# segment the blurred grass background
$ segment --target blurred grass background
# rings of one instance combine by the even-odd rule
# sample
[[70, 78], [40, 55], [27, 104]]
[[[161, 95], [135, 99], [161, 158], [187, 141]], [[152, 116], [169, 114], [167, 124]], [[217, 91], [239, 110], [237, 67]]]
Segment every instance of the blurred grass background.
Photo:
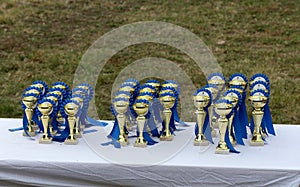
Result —
[[[246, 74], [249, 78], [256, 73], [264, 73], [268, 75], [271, 81], [271, 99], [270, 106], [274, 123], [300, 124], [300, 53], [300, 0], [288, 1], [257, 1], [253, 0], [237, 1], [164, 1], [136, 1], [132, 0], [122, 1], [104, 0], [100, 1], [70, 0], [47, 1], [33, 0], [1, 0], [0, 9], [0, 117], [22, 117], [20, 98], [23, 90], [35, 80], [40, 79], [50, 84], [56, 81], [64, 81], [71, 85], [73, 81], [73, 76], [83, 54], [99, 37], [115, 28], [138, 21], [162, 21], [172, 23], [185, 28], [196, 34], [210, 48], [223, 70], [224, 75], [228, 77], [233, 73], [239, 72]], [[201, 88], [205, 83], [205, 77], [199, 68], [189, 57], [177, 50], [165, 45], [147, 43], [128, 47], [112, 57], [105, 66], [98, 79], [96, 90], [96, 103], [101, 119], [112, 119], [109, 108], [111, 87], [119, 72], [130, 63], [144, 57], [156, 57], [165, 58], [177, 63], [189, 75], [196, 86]]]

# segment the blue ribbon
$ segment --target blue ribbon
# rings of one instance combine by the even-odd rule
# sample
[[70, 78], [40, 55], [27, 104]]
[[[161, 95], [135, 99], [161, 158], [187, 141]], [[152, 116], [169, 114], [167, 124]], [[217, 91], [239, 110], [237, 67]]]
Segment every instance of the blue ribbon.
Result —
[[234, 130], [234, 134], [236, 139], [236, 142], [241, 145], [245, 145], [243, 141], [243, 136], [245, 133], [247, 137], [247, 132], [243, 132], [246, 131], [246, 128], [243, 128], [244, 126], [243, 127], [239, 120], [239, 110], [233, 109], [235, 110], [234, 113], [235, 113], [233, 118], [233, 122], [232, 126]]
[[[146, 125], [144, 125], [143, 132], [143, 136], [146, 141], [147, 141], [147, 145], [153, 145], [159, 142], [154, 141], [151, 137], [150, 137], [148, 132], [147, 131]], [[139, 132], [137, 128], [137, 136], [139, 136]]]
[[147, 119], [146, 126], [148, 126], [150, 128], [152, 136], [157, 137], [161, 136], [160, 135], [157, 128], [156, 124], [154, 120], [153, 116], [152, 114], [148, 120]]
[[276, 136], [276, 134], [273, 126], [272, 119], [268, 103], [268, 101], [264, 108], [264, 112], [263, 121], [265, 122], [266, 126], [266, 128], [268, 132], [269, 133], [275, 136]]
[[121, 146], [119, 142], [117, 141], [119, 137], [120, 133], [120, 131], [117, 120], [115, 120], [114, 125], [112, 130], [108, 136], [108, 137], [112, 139], [112, 141], [110, 142], [104, 143], [100, 145], [106, 146], [105, 145], [113, 144], [115, 148], [121, 148]]
[[230, 141], [229, 136], [228, 127], [226, 130], [225, 137], [225, 141], [230, 151], [230, 152], [235, 153], [240, 153], [240, 152], [235, 150]]
[[88, 122], [89, 123], [96, 126], [100, 126], [104, 127], [108, 125], [108, 123], [104, 122], [98, 121], [88, 116], [86, 116], [86, 119]]

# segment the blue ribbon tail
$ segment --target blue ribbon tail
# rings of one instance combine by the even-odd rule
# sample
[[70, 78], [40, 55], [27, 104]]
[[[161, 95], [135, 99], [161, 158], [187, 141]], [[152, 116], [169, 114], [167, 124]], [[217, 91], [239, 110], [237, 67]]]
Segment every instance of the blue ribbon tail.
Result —
[[23, 129], [26, 135], [30, 137], [30, 135], [28, 133], [28, 122], [27, 117], [25, 112], [24, 110], [23, 121]]
[[152, 114], [149, 119], [148, 119], [146, 123], [150, 129], [151, 131], [152, 136], [157, 137], [159, 137], [159, 133], [155, 122]]
[[97, 126], [103, 126], [103, 127], [107, 125], [109, 124], [105, 122], [101, 122], [94, 119], [88, 116], [86, 116], [87, 121], [91, 124]]
[[163, 121], [161, 117], [160, 111], [163, 109], [161, 109], [162, 107], [158, 99], [156, 98], [154, 98], [153, 101], [153, 107], [152, 105], [153, 109], [153, 113], [157, 122], [160, 123]]
[[173, 114], [174, 112], [174, 120], [180, 124], [184, 126], [190, 126], [184, 122], [180, 120], [177, 109], [174, 109]]
[[252, 134], [253, 134], [255, 126], [254, 124], [254, 120], [252, 116], [250, 122], [250, 129]]
[[25, 129], [22, 127], [17, 127], [19, 128], [14, 128], [8, 129], [8, 131], [13, 132], [23, 130]]
[[83, 134], [87, 134], [95, 132], [97, 132], [97, 130], [93, 129], [89, 130], [84, 130]]
[[209, 117], [208, 108], [205, 108], [206, 114], [203, 127], [203, 132], [206, 138], [210, 143], [214, 144], [211, 133], [211, 131]]
[[269, 106], [267, 104], [264, 108], [264, 117], [266, 122], [266, 126], [268, 133], [273, 135], [276, 136], [276, 135], [273, 124], [271, 115]]
[[174, 117], [174, 113], [172, 110], [172, 114], [170, 120], [170, 125], [169, 123], [170, 131], [172, 128], [172, 131], [175, 131], [176, 129]]
[[70, 133], [69, 124], [67, 119], [65, 119], [65, 129], [61, 131], [60, 130], [60, 135], [53, 136], [52, 139], [54, 141], [60, 142], [64, 142], [68, 137]]
[[235, 153], [240, 153], [240, 152], [235, 150], [231, 143], [229, 137], [229, 133], [227, 128], [225, 136], [225, 141], [230, 151], [230, 152]]
[[243, 134], [244, 126], [239, 122], [239, 118], [238, 115], [234, 115], [233, 122], [233, 126], [232, 124], [234, 131], [234, 135], [236, 139], [236, 142], [241, 145], [245, 145], [243, 141]]

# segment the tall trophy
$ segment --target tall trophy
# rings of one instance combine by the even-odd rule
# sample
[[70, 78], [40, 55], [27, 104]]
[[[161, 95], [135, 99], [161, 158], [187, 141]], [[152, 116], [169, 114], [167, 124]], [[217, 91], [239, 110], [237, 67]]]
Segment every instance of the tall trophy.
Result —
[[221, 99], [215, 102], [215, 112], [220, 116], [218, 120], [220, 136], [220, 140], [217, 147], [216, 148], [215, 153], [220, 154], [227, 154], [231, 151], [230, 150], [225, 140], [226, 132], [228, 127], [228, 123], [227, 114], [228, 116], [231, 112], [233, 107], [230, 101], [226, 99]]
[[126, 98], [116, 98], [113, 102], [113, 106], [116, 112], [117, 112], [116, 116], [120, 133], [117, 141], [122, 145], [120, 146], [125, 146], [129, 144], [129, 142], [127, 138], [127, 136], [125, 132], [125, 124], [126, 118], [125, 113], [127, 112], [129, 104], [129, 100]]
[[134, 146], [137, 147], [147, 147], [147, 142], [144, 137], [143, 134], [144, 129], [146, 120], [146, 115], [148, 114], [149, 110], [149, 101], [141, 99], [142, 100], [136, 100], [133, 106], [133, 108], [137, 115], [138, 115], [136, 119], [137, 119], [138, 135], [138, 137], [135, 142]]
[[64, 141], [64, 144], [70, 145], [74, 145], [78, 144], [78, 140], [74, 135], [74, 129], [76, 122], [76, 118], [78, 114], [80, 108], [80, 104], [76, 101], [72, 100], [67, 100], [63, 106], [62, 106], [64, 111], [63, 111], [67, 116], [67, 122], [69, 130], [69, 134], [68, 138]]
[[53, 100], [47, 99], [42, 99], [38, 104], [38, 109], [40, 113], [40, 117], [42, 122], [43, 128], [43, 134], [40, 140], [39, 141], [40, 144], [48, 144], [52, 143], [52, 138], [49, 131], [49, 126], [51, 119], [57, 108], [56, 109], [56, 104]]
[[261, 126], [264, 114], [263, 108], [266, 104], [268, 99], [265, 95], [263, 90], [258, 90], [251, 92], [249, 99], [250, 103], [253, 108], [252, 114], [254, 125], [253, 135], [251, 140], [250, 143], [251, 146], [264, 146], [264, 142], [262, 133], [262, 129]]
[[24, 130], [23, 135], [26, 136], [27, 136], [27, 133], [30, 136], [35, 136], [36, 134], [35, 130], [33, 126], [34, 126], [34, 121], [32, 120], [33, 114], [34, 116], [34, 111], [36, 107], [37, 101], [39, 96], [36, 94], [24, 94], [22, 100], [22, 105], [24, 109], [23, 126]]
[[171, 141], [173, 138], [173, 136], [170, 130], [170, 124], [171, 120], [172, 112], [171, 108], [173, 107], [175, 103], [175, 99], [176, 99], [174, 94], [166, 92], [161, 94], [160, 95], [159, 99], [161, 104], [162, 104], [164, 108], [163, 112], [164, 118], [163, 124], [164, 122], [164, 128], [160, 138], [160, 140], [165, 141]]
[[196, 113], [197, 117], [196, 129], [195, 130], [196, 137], [194, 140], [194, 145], [197, 146], [206, 146], [210, 144], [204, 135], [204, 132], [209, 125], [209, 120], [208, 107], [210, 106], [212, 97], [210, 91], [205, 89], [198, 89], [194, 95], [193, 100], [194, 104], [197, 109], [195, 113]]

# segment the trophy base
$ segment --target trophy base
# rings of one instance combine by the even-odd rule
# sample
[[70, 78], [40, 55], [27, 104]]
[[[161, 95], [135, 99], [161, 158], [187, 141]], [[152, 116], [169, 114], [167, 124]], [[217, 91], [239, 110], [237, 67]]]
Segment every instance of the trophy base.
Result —
[[23, 136], [27, 136], [30, 135], [28, 136], [32, 137], [36, 136], [36, 132], [35, 131], [33, 132], [26, 132], [29, 134], [27, 135], [23, 130]]
[[209, 144], [209, 142], [208, 142], [203, 134], [198, 134], [194, 140], [194, 146], [208, 146]]
[[219, 142], [218, 146], [216, 148], [215, 153], [218, 154], [229, 154], [230, 152], [230, 151], [226, 143], [227, 142]]
[[138, 138], [135, 143], [134, 146], [135, 147], [140, 147], [144, 148], [147, 147], [147, 141], [142, 138]]
[[252, 141], [251, 139], [250, 144], [252, 146], [263, 146], [266, 144], [262, 141], [263, 142], [257, 141]]
[[51, 144], [52, 142], [52, 138], [43, 136], [39, 141], [39, 144]]
[[250, 145], [253, 146], [264, 146], [264, 142], [262, 138], [262, 135], [258, 134], [256, 135], [254, 135], [250, 141]]
[[171, 135], [169, 136], [161, 136], [160, 139], [162, 141], [172, 141], [173, 140], [173, 136]]
[[229, 149], [227, 150], [220, 149], [216, 149], [215, 152], [217, 154], [229, 154], [230, 153]]
[[118, 142], [122, 145], [120, 146], [125, 146], [129, 145], [129, 143], [127, 139], [126, 134], [123, 138], [122, 135], [120, 138], [119, 136]]
[[69, 138], [65, 140], [64, 143], [64, 144], [69, 145], [77, 145], [78, 144], [78, 140], [76, 139], [69, 139]]
[[194, 140], [194, 141], [193, 145], [196, 146], [208, 146], [209, 144], [210, 143], [206, 140], [202, 140], [200, 141]]

